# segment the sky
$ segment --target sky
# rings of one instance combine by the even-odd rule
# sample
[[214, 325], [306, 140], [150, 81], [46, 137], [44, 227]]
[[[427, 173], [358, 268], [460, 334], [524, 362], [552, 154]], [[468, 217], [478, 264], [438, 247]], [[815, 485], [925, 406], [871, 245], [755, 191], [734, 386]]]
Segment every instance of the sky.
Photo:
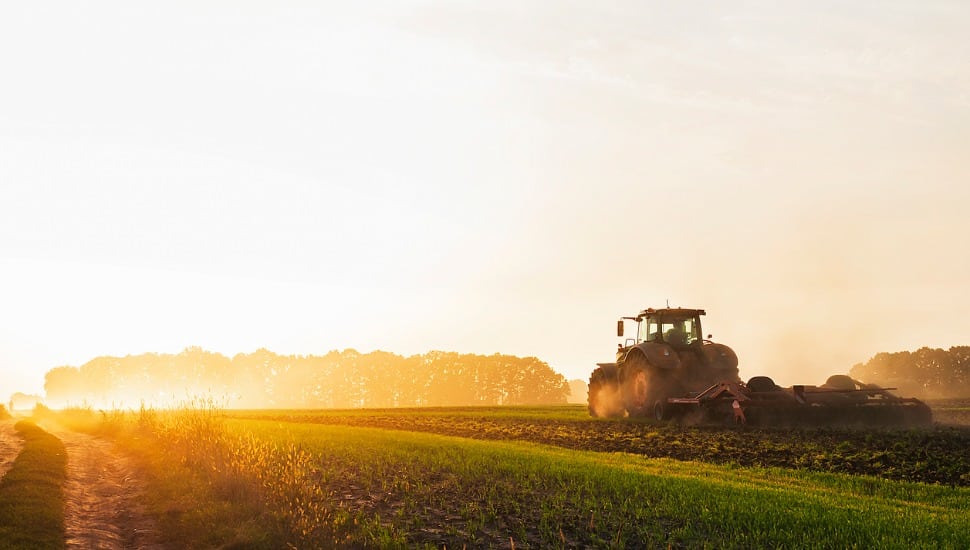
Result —
[[704, 330], [739, 353], [741, 376], [771, 375], [780, 383], [817, 383], [879, 353], [968, 344], [970, 303], [970, 4], [961, 1], [793, 2], [464, 2], [392, 1], [331, 2], [282, 0], [277, 2], [20, 2], [0, 7], [0, 394], [43, 391], [43, 374], [54, 366], [82, 364], [97, 356], [179, 351], [193, 345], [230, 355], [265, 347], [278, 353], [323, 354], [332, 349], [385, 350], [407, 355], [435, 350], [539, 357], [568, 378], [586, 379], [596, 363], [614, 359], [616, 318], [666, 304], [708, 309]]

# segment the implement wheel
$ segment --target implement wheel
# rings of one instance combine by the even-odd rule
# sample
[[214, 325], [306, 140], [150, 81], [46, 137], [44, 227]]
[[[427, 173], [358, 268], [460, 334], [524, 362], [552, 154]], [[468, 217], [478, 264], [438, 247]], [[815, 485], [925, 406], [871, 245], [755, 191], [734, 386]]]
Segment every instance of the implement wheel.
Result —
[[770, 392], [779, 390], [779, 388], [770, 377], [764, 376], [755, 376], [750, 379], [747, 384], [748, 389], [754, 392]]

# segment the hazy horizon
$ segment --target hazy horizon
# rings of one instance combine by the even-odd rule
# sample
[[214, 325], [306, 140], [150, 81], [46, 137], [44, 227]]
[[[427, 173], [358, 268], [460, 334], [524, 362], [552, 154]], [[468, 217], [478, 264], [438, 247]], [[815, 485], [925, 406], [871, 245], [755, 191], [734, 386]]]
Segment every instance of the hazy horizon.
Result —
[[616, 318], [664, 305], [705, 308], [704, 330], [739, 353], [741, 377], [769, 374], [782, 384], [817, 383], [881, 352], [967, 345], [969, 311], [970, 113], [970, 6], [960, 2], [868, 4], [801, 2], [753, 7], [689, 2], [620, 2], [608, 4], [367, 2], [350, 4], [286, 1], [270, 5], [174, 3], [149, 7], [120, 2], [9, 5], [0, 19], [0, 67], [8, 84], [0, 90], [0, 394], [42, 392], [44, 372], [104, 355], [176, 352], [192, 345], [229, 355], [266, 348], [280, 354], [311, 354], [346, 348], [411, 355], [434, 350], [538, 357], [569, 379], [586, 379], [596, 362], [613, 360]]

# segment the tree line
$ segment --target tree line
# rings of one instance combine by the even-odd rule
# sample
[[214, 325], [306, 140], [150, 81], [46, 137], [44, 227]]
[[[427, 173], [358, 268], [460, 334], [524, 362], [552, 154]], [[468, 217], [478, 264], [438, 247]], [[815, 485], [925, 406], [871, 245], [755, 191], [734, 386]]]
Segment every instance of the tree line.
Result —
[[437, 351], [407, 357], [383, 351], [360, 353], [352, 349], [330, 352], [325, 355], [280, 355], [265, 349], [229, 357], [193, 346], [177, 354], [148, 353], [123, 357], [100, 356], [78, 367], [62, 366], [49, 370], [45, 376], [46, 403], [53, 407], [84, 405], [99, 407], [131, 407], [139, 404], [164, 405], [203, 396], [224, 400], [226, 406], [237, 408], [337, 408], [544, 404], [565, 403], [570, 391], [566, 380], [538, 358], [496, 354], [489, 356]]
[[898, 395], [929, 398], [947, 398], [970, 397], [970, 346], [954, 346], [947, 350], [936, 348], [923, 347], [914, 352], [905, 351], [892, 353], [879, 353], [865, 363], [856, 364], [849, 373], [852, 377], [869, 383], [898, 388]]

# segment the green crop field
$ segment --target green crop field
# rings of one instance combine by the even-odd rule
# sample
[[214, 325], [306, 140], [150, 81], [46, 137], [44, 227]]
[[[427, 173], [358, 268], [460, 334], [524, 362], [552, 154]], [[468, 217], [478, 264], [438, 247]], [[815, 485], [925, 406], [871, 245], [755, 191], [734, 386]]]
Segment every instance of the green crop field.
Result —
[[225, 411], [203, 406], [171, 412], [146, 411], [74, 418], [77, 426], [115, 439], [121, 448], [138, 457], [148, 480], [150, 506], [168, 545], [191, 548], [464, 547], [527, 548], [811, 547], [846, 548], [970, 547], [970, 493], [966, 451], [970, 435], [965, 427], [935, 427], [922, 430], [748, 430], [661, 426], [646, 422], [591, 420], [580, 407], [324, 411]]
[[313, 423], [417, 431], [479, 439], [528, 441], [579, 450], [632, 453], [643, 456], [746, 466], [779, 467], [826, 472], [863, 474], [890, 479], [933, 482], [970, 487], [970, 430], [963, 426], [936, 426], [931, 428], [901, 429], [820, 428], [812, 429], [742, 429], [704, 426], [687, 427], [670, 424], [659, 425], [651, 421], [591, 419], [582, 405], [552, 407], [462, 408], [305, 411], [231, 411], [235, 418], [270, 419], [291, 423]]

